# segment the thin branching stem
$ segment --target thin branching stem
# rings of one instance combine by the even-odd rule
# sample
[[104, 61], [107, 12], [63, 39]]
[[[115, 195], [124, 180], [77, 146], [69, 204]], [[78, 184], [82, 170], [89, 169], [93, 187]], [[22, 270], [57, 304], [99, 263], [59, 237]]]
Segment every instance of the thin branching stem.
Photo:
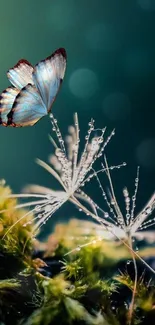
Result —
[[82, 205], [75, 197], [72, 197], [68, 200], [71, 202], [75, 205], [82, 209], [82, 211], [88, 215], [90, 215], [94, 219], [100, 223], [102, 227], [112, 234], [113, 234], [116, 239], [117, 239], [128, 248], [128, 250], [132, 251], [133, 256], [135, 256], [140, 260], [141, 260], [144, 265], [153, 273], [155, 274], [155, 270], [141, 257], [138, 253], [134, 251], [132, 247], [124, 240], [117, 236], [115, 232], [111, 229], [113, 228], [108, 229], [110, 228], [104, 222], [102, 222], [102, 219], [94, 214], [93, 212], [89, 211], [89, 209]]
[[134, 305], [136, 293], [137, 287], [137, 281], [138, 277], [137, 270], [137, 266], [134, 251], [133, 253], [132, 237], [129, 237], [128, 243], [131, 248], [132, 249], [129, 249], [133, 262], [135, 275], [134, 278], [134, 284], [132, 293], [132, 297], [128, 313], [128, 325], [132, 324], [131, 323], [134, 311]]

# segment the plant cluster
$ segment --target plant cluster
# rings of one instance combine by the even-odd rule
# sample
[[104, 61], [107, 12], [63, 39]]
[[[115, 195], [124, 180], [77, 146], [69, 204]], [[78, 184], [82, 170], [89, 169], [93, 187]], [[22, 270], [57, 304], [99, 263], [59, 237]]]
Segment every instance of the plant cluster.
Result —
[[[30, 235], [33, 229], [33, 223], [28, 223], [28, 221], [32, 221], [33, 216], [28, 215], [27, 224], [23, 228], [24, 222], [21, 216], [23, 213], [23, 209], [15, 210], [11, 208], [17, 205], [17, 200], [13, 198], [7, 199], [5, 194], [11, 194], [9, 187], [1, 183], [0, 190], [0, 201], [1, 209], [6, 210], [1, 214], [0, 221], [1, 225], [0, 258], [0, 325], [52, 325], [57, 324], [68, 325], [72, 324], [81, 325], [117, 325], [128, 324], [128, 313], [134, 285], [133, 266], [129, 251], [117, 241], [110, 241], [106, 239], [99, 239], [100, 226], [92, 222], [84, 221], [73, 219], [67, 224], [57, 224], [53, 233], [51, 234], [46, 242], [40, 242], [33, 239]], [[145, 324], [154, 320], [155, 314], [154, 306], [155, 302], [155, 288], [152, 280], [150, 282], [150, 273], [147, 269], [145, 275], [141, 268], [141, 262], [138, 266], [138, 278], [136, 292], [134, 302], [134, 308], [132, 320], [132, 325]], [[10, 228], [17, 220], [19, 221], [16, 227]], [[145, 249], [140, 252], [145, 258]], [[154, 248], [152, 248], [149, 255], [154, 254]], [[10, 230], [5, 237], [4, 235], [9, 227]], [[73, 253], [68, 252], [74, 249]], [[91, 243], [87, 246], [88, 241]]]
[[[155, 224], [155, 218], [150, 218], [155, 207], [155, 193], [141, 211], [135, 216], [135, 210], [139, 181], [139, 166], [137, 170], [134, 194], [130, 197], [128, 189], [124, 187], [123, 192], [125, 204], [125, 214], [121, 209], [117, 201], [111, 177], [110, 171], [125, 166], [125, 163], [109, 167], [106, 157], [99, 170], [94, 169], [95, 162], [102, 157], [106, 146], [114, 134], [114, 130], [105, 140], [105, 128], [101, 129], [95, 128], [94, 120], [90, 120], [88, 131], [86, 135], [84, 148], [81, 154], [80, 145], [79, 126], [77, 114], [74, 115], [74, 125], [69, 127], [69, 133], [64, 141], [56, 119], [51, 115], [52, 128], [56, 139], [50, 138], [55, 148], [55, 152], [50, 158], [49, 164], [38, 159], [38, 163], [52, 175], [62, 185], [62, 191], [57, 191], [43, 186], [35, 185], [26, 187], [24, 193], [18, 194], [12, 194], [9, 188], [2, 181], [0, 187], [0, 255], [1, 261], [0, 274], [1, 278], [0, 289], [0, 316], [3, 324], [28, 325], [51, 325], [61, 322], [62, 325], [73, 324], [77, 325], [92, 324], [115, 325], [145, 324], [146, 320], [154, 318], [154, 300], [155, 294], [154, 287], [150, 281], [150, 271], [153, 277], [155, 272], [152, 266], [148, 264], [145, 258], [154, 255], [154, 248], [145, 248], [138, 252], [134, 248], [133, 240], [142, 239], [154, 242], [154, 233], [145, 229]], [[40, 243], [35, 239], [40, 229], [67, 200], [96, 222], [92, 223], [84, 221], [71, 220], [67, 225], [60, 224], [56, 226], [55, 230], [46, 243]], [[84, 186], [94, 178], [96, 181], [103, 197], [103, 207], [99, 206], [87, 193]], [[104, 172], [109, 180], [109, 191], [105, 190], [99, 177]], [[25, 203], [18, 203], [17, 198], [29, 200]], [[147, 268], [146, 275], [144, 273], [144, 264]], [[141, 260], [144, 263], [141, 271]]]

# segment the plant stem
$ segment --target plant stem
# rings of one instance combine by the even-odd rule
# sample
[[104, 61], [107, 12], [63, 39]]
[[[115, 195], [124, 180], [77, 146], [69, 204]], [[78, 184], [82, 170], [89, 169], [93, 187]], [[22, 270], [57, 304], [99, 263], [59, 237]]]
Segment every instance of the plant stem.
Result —
[[137, 286], [137, 280], [138, 276], [137, 271], [137, 266], [134, 251], [133, 253], [132, 241], [132, 237], [129, 237], [128, 243], [130, 248], [129, 251], [130, 251], [134, 266], [135, 277], [134, 278], [134, 284], [133, 288], [132, 297], [129, 309], [128, 316], [128, 325], [132, 324], [131, 323], [134, 310], [134, 303], [136, 294]]

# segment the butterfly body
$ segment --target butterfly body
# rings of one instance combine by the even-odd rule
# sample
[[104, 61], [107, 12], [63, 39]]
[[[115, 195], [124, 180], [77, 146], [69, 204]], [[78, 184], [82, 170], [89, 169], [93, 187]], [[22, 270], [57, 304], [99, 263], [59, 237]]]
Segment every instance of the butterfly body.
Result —
[[11, 82], [12, 86], [4, 90], [0, 96], [0, 125], [7, 126], [18, 127], [34, 125], [40, 119], [51, 111], [51, 108], [59, 90], [64, 77], [66, 66], [66, 54], [65, 49], [61, 48], [56, 50], [52, 55], [41, 61], [33, 67], [27, 60], [21, 60], [11, 69], [7, 73], [8, 78]]

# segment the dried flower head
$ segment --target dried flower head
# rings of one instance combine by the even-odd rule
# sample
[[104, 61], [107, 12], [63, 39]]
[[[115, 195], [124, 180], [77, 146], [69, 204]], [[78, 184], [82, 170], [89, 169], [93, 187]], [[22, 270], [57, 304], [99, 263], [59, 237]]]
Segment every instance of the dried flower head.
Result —
[[[104, 219], [106, 216], [106, 226], [109, 221], [109, 228], [118, 237], [126, 239], [130, 237], [136, 237], [137, 239], [141, 239], [145, 238], [149, 241], [154, 240], [154, 232], [147, 232], [146, 229], [150, 226], [155, 225], [155, 217], [153, 217], [148, 220], [148, 218], [152, 213], [155, 208], [155, 192], [151, 197], [147, 203], [141, 211], [136, 215], [135, 214], [136, 201], [138, 189], [139, 181], [139, 166], [137, 169], [137, 174], [135, 180], [135, 188], [134, 193], [132, 197], [130, 197], [127, 187], [123, 188], [123, 194], [125, 202], [125, 214], [123, 214], [116, 198], [112, 181], [106, 158], [105, 159], [105, 168], [108, 178], [110, 186], [108, 193], [104, 190], [99, 178], [96, 173], [96, 178], [101, 189], [104, 200], [109, 209], [109, 213], [103, 214]], [[102, 165], [103, 169], [104, 167], [103, 163]]]
[[[28, 213], [34, 212], [35, 218], [36, 223], [34, 229], [34, 234], [65, 202], [69, 200], [80, 208], [80, 203], [77, 198], [83, 199], [84, 201], [88, 201], [92, 208], [94, 208], [93, 201], [79, 189], [92, 179], [96, 174], [93, 169], [93, 166], [97, 159], [101, 157], [106, 146], [114, 134], [114, 130], [104, 141], [104, 136], [106, 128], [100, 129], [95, 129], [93, 118], [89, 123], [88, 131], [85, 137], [85, 143], [83, 152], [80, 155], [79, 148], [80, 141], [79, 132], [79, 126], [77, 113], [74, 116], [74, 125], [68, 128], [69, 133], [64, 142], [56, 120], [51, 113], [50, 117], [52, 125], [52, 129], [55, 135], [56, 140], [50, 137], [51, 142], [54, 146], [55, 150], [54, 154], [50, 158], [50, 165], [38, 159], [37, 162], [41, 166], [53, 176], [55, 177], [57, 181], [61, 184], [63, 191], [55, 191], [43, 186], [33, 185], [26, 187], [26, 194], [13, 195], [9, 197], [17, 197], [29, 199], [35, 199], [31, 201], [19, 205], [15, 208], [24, 207], [34, 207]], [[22, 220], [27, 216], [27, 214], [22, 216]], [[119, 169], [121, 165], [115, 167]], [[98, 172], [104, 171], [104, 168], [99, 171]], [[28, 226], [26, 222], [24, 226]], [[112, 165], [111, 169], [114, 169]]]

